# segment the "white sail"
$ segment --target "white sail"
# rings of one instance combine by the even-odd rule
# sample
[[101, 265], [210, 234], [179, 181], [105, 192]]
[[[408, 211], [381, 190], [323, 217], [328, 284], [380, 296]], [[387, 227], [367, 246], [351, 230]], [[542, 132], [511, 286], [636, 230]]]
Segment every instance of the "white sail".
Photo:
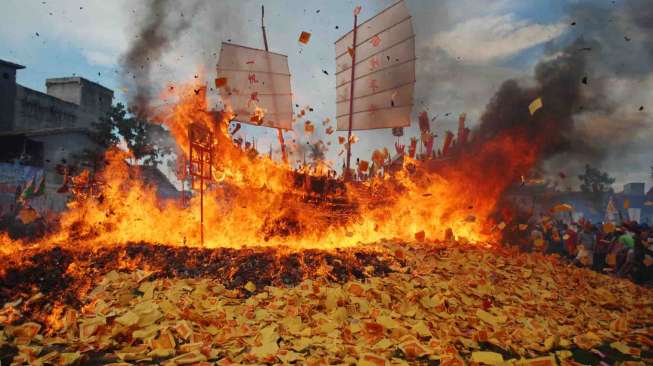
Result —
[[225, 78], [226, 84], [218, 88], [226, 108], [237, 114], [235, 120], [245, 123], [284, 129], [292, 129], [292, 96], [287, 56], [263, 50], [227, 43], [222, 43], [217, 70], [218, 79]]
[[356, 130], [401, 127], [409, 126], [412, 108], [415, 78], [415, 39], [411, 17], [403, 0], [387, 8], [374, 17], [359, 25], [356, 32], [356, 46], [353, 47], [353, 30], [342, 37], [335, 43], [336, 57], [336, 88], [337, 108], [336, 113], [338, 130], [348, 130], [349, 126], [351, 79], [352, 75], [352, 54], [351, 50], [355, 49], [354, 85], [352, 129]]

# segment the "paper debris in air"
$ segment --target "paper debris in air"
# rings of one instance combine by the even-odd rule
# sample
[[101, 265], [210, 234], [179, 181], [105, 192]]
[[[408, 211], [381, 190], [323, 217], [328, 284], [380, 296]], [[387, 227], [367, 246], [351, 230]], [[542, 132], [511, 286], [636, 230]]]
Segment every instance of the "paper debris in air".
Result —
[[535, 114], [535, 112], [541, 108], [543, 107], [542, 99], [539, 97], [532, 102], [531, 103], [528, 108], [531, 115], [531, 116]]
[[302, 32], [300, 35], [299, 40], [300, 43], [307, 44], [309, 41], [311, 37], [311, 33], [303, 31]]

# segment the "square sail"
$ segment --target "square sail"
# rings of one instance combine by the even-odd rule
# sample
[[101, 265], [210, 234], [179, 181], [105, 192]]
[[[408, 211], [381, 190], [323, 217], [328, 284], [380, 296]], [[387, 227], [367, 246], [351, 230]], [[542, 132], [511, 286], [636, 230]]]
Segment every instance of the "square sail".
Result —
[[352, 130], [403, 127], [409, 126], [412, 109], [415, 78], [415, 36], [413, 31], [412, 20], [404, 1], [400, 1], [360, 25], [356, 29], [356, 46], [353, 45], [353, 30], [342, 37], [335, 43], [336, 57], [336, 114], [338, 130], [348, 130], [349, 126], [353, 55], [355, 52], [355, 61], [353, 77]]
[[217, 75], [221, 85], [218, 89], [226, 109], [230, 109], [236, 116], [235, 120], [245, 123], [288, 130], [292, 128], [292, 94], [287, 56], [263, 50], [227, 43], [222, 43], [219, 61], [217, 67]]

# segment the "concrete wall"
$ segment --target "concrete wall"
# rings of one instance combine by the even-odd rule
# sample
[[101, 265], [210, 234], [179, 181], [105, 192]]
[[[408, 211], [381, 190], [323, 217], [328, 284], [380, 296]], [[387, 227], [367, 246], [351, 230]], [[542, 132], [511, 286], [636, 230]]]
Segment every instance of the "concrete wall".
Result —
[[0, 132], [19, 131], [30, 131], [51, 128], [92, 128], [93, 124], [110, 111], [114, 92], [102, 86], [79, 77], [48, 79], [46, 84], [48, 90], [47, 94], [18, 85], [15, 81], [16, 70], [10, 66], [0, 63]]
[[79, 77], [68, 77], [66, 78], [55, 78], [46, 80], [47, 94], [57, 98], [74, 104], [79, 106], [78, 113], [80, 117], [76, 127], [91, 127], [91, 123], [95, 122], [98, 118], [103, 116], [110, 111], [114, 92], [98, 84]]
[[37, 197], [30, 201], [30, 205], [42, 214], [47, 211], [64, 211], [69, 195], [56, 192], [63, 184], [63, 176], [57, 173], [56, 168], [57, 164], [65, 164], [77, 166], [81, 169], [86, 167], [81, 166], [78, 156], [83, 153], [85, 149], [93, 149], [97, 147], [84, 131], [68, 131], [68, 132], [34, 135], [29, 136], [30, 140], [42, 142], [44, 147], [44, 158], [43, 167], [25, 166], [14, 164], [0, 163], [0, 212], [7, 212], [11, 206], [15, 204], [15, 195], [17, 187], [23, 187], [31, 177], [45, 175], [46, 189], [45, 195]]
[[94, 150], [99, 148], [84, 132], [71, 131], [63, 133], [38, 135], [32, 135], [28, 137], [32, 140], [43, 142], [44, 150], [44, 169], [46, 173], [46, 183], [60, 186], [63, 182], [63, 177], [57, 174], [55, 169], [58, 164], [79, 165], [80, 162], [78, 156], [82, 154], [85, 149]]
[[23, 131], [36, 130], [48, 128], [77, 127], [79, 119], [78, 107], [76, 105], [37, 91], [17, 85], [14, 107], [15, 112], [14, 115], [13, 130]]
[[628, 183], [624, 185], [623, 194], [630, 195], [644, 195], [645, 193], [645, 183], [639, 182], [635, 182], [637, 183]]
[[16, 97], [16, 68], [0, 63], [0, 131], [9, 131], [13, 129], [14, 105], [14, 101]]

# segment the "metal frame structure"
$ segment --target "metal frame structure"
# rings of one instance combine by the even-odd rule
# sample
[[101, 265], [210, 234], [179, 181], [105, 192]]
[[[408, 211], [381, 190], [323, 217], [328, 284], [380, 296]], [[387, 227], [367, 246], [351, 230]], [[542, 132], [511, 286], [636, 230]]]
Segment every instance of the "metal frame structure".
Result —
[[188, 126], [189, 142], [189, 149], [188, 172], [191, 179], [191, 190], [194, 189], [196, 179], [199, 179], [200, 187], [200, 234], [202, 247], [204, 244], [204, 193], [205, 183], [212, 181], [212, 172], [214, 160], [213, 155], [214, 141], [212, 132], [206, 127], [197, 123], [192, 123]]

